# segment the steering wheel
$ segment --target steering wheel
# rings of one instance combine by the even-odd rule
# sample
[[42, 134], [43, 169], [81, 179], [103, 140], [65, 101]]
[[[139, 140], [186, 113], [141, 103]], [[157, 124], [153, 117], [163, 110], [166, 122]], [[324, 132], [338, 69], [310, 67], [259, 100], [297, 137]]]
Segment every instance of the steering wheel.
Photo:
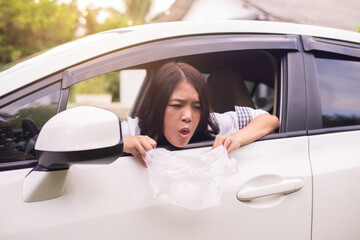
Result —
[[31, 119], [27, 118], [24, 118], [22, 122], [22, 129], [25, 142], [26, 142], [25, 147], [25, 154], [30, 154], [34, 156], [35, 156], [35, 144], [37, 137], [39, 133], [39, 130], [35, 124]]

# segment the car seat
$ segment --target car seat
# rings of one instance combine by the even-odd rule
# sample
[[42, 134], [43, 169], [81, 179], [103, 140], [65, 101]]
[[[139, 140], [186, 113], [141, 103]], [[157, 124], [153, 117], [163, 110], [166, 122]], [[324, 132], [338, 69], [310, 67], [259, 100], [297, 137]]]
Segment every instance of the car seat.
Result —
[[249, 92], [238, 70], [231, 68], [223, 67], [225, 68], [218, 69], [211, 73], [207, 80], [208, 85], [210, 89], [211, 104], [214, 112], [223, 113], [229, 111], [234, 111], [234, 106], [245, 106], [255, 108], [255, 106], [252, 100]]

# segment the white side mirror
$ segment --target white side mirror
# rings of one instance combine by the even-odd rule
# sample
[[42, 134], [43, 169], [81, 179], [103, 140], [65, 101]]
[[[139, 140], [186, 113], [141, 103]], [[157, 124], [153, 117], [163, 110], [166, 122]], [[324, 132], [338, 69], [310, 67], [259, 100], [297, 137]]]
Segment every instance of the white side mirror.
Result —
[[44, 125], [39, 134], [35, 147], [36, 153], [39, 161], [37, 166], [26, 176], [23, 189], [23, 197], [24, 201], [29, 202], [45, 200], [58, 197], [62, 195], [65, 189], [67, 172], [69, 168], [72, 164], [108, 164], [114, 161], [121, 156], [123, 148], [120, 120], [116, 115], [109, 111], [99, 108], [87, 106], [82, 106], [67, 110], [58, 114], [53, 117]]

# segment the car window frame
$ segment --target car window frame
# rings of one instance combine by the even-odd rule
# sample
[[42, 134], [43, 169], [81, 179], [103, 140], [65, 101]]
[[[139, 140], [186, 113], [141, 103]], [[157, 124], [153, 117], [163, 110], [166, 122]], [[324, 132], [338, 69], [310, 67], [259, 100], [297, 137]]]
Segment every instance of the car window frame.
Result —
[[[63, 72], [60, 72], [44, 78], [31, 84], [22, 87], [12, 92], [5, 95], [0, 98], [0, 108], [2, 108], [20, 99], [49, 86], [54, 84], [58, 82], [62, 82], [63, 78]], [[59, 111], [59, 107], [58, 105], [58, 109]], [[61, 100], [61, 95], [60, 98]]]
[[[263, 34], [214, 34], [212, 35], [188, 36], [161, 40], [144, 44], [121, 50], [68, 69], [64, 74], [64, 86], [68, 88], [74, 84], [109, 72], [166, 59], [212, 52], [221, 52], [226, 51], [263, 49], [270, 50], [274, 49], [290, 51], [288, 55], [282, 60], [281, 67], [282, 72], [280, 78], [282, 88], [279, 97], [280, 116], [287, 120], [282, 122], [282, 126], [279, 133], [274, 134], [270, 134], [259, 140], [261, 140], [285, 137], [293, 137], [306, 135], [306, 120], [302, 111], [306, 112], [305, 105], [305, 97], [303, 69], [298, 66], [303, 66], [303, 62], [300, 52], [302, 48], [299, 35]], [[202, 142], [189, 144], [185, 149], [199, 147], [211, 146], [213, 141], [206, 141]], [[302, 108], [296, 112], [294, 106]], [[146, 52], [146, 56], [137, 52]], [[287, 83], [288, 79], [292, 79], [291, 83]], [[291, 94], [287, 93], [291, 88]], [[286, 105], [286, 110], [282, 105]], [[144, 88], [139, 91], [143, 92]]]
[[336, 54], [345, 58], [349, 57], [358, 59], [360, 62], [360, 44], [340, 41], [336, 40], [323, 39], [309, 36], [302, 36], [302, 40], [304, 45], [304, 58], [306, 77], [307, 105], [308, 112], [307, 116], [308, 128], [308, 135], [314, 135], [339, 132], [360, 130], [360, 125], [334, 127], [328, 128], [323, 128], [322, 119], [322, 108], [320, 96], [320, 87], [317, 70], [315, 53], [319, 52], [323, 53]]
[[[32, 94], [57, 83], [62, 83], [63, 73], [56, 73], [53, 75], [49, 76], [29, 85], [23, 87], [4, 96], [0, 97], [0, 108], [2, 108]], [[1, 162], [0, 165], [0, 172], [3, 171], [14, 170], [18, 169], [31, 168], [36, 166], [38, 159], [34, 158], [35, 159], [15, 160], [17, 161]], [[64, 94], [61, 86], [60, 88], [60, 94], [56, 114], [59, 113], [60, 103], [62, 98]]]
[[297, 36], [291, 35], [268, 35], [232, 34], [214, 34], [212, 35], [206, 35], [192, 36], [173, 38], [155, 41], [123, 49], [100, 57], [79, 65], [70, 68], [64, 72], [64, 88], [67, 88], [76, 83], [90, 78], [126, 68], [151, 62], [182, 56], [206, 53], [210, 52], [216, 52], [252, 49], [281, 49], [294, 50], [298, 49], [298, 43]]

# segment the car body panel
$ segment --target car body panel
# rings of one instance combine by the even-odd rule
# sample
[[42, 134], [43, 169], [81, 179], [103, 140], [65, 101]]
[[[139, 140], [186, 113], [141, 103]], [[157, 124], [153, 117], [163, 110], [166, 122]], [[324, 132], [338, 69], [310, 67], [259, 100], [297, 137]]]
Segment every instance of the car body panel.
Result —
[[360, 141], [360, 130], [340, 133], [332, 133], [321, 135], [310, 136], [310, 155], [313, 174], [314, 195], [313, 196], [313, 240], [330, 239], [328, 240], [343, 239], [356, 240], [360, 235], [360, 231], [358, 224], [360, 221], [360, 215], [357, 207], [360, 201], [360, 147], [355, 147]]
[[[1, 218], [0, 225], [0, 239], [26, 239], [30, 236], [34, 239], [56, 239], [73, 238], [98, 239], [102, 237], [109, 239], [140, 239], [150, 236], [162, 239], [172, 236], [171, 239], [209, 239], [230, 238], [239, 234], [248, 239], [261, 239], [271, 237], [275, 239], [310, 239], [311, 231], [311, 207], [312, 189], [310, 165], [308, 159], [308, 137], [299, 137], [285, 140], [262, 141], [237, 149], [229, 155], [236, 158], [239, 165], [239, 171], [236, 175], [226, 178], [221, 206], [200, 210], [190, 210], [169, 204], [164, 197], [154, 198], [149, 182], [147, 170], [131, 157], [123, 157], [109, 165], [78, 165], [70, 167], [65, 194], [58, 198], [45, 201], [26, 203], [22, 201], [21, 194], [23, 180], [30, 169], [26, 169], [9, 172], [0, 172], [0, 192], [8, 193], [2, 198], [1, 213], [7, 218]], [[236, 197], [237, 192], [242, 189], [257, 186], [264, 186], [292, 178], [299, 178], [304, 182], [304, 186], [300, 191], [287, 195], [279, 194], [249, 202], [240, 202]], [[210, 148], [199, 148], [179, 151], [175, 153], [185, 157], [207, 152]], [[278, 226], [288, 225], [282, 231], [278, 231]], [[296, 154], [292, 158], [288, 158], [290, 153]], [[261, 225], [261, 231], [253, 228]]]

